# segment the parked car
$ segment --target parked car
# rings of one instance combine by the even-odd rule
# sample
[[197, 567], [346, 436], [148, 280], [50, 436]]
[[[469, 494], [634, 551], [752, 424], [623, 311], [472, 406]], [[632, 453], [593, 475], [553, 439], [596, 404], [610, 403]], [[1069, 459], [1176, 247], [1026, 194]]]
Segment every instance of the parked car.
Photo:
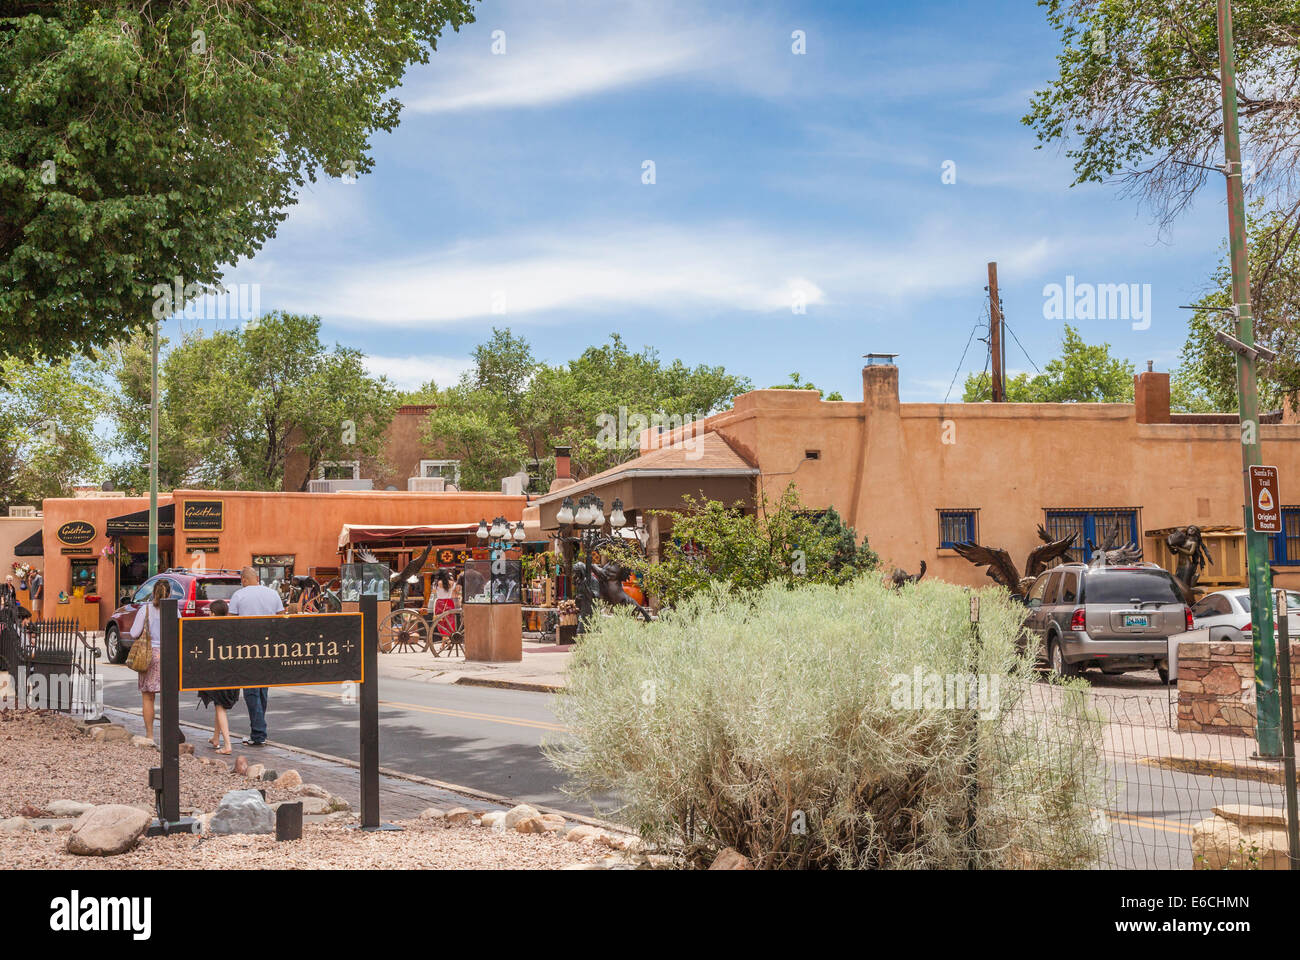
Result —
[[1028, 636], [1038, 640], [1052, 672], [1062, 676], [1076, 676], [1089, 667], [1111, 674], [1156, 668], [1163, 682], [1168, 683], [1168, 637], [1192, 629], [1192, 615], [1178, 583], [1168, 572], [1150, 562], [1102, 567], [1069, 562], [1041, 574], [1026, 594]]
[[[1236, 588], [1216, 591], [1202, 597], [1191, 607], [1195, 628], [1209, 628], [1211, 640], [1235, 641], [1252, 639], [1252, 618], [1250, 606], [1250, 594], [1248, 588]], [[1287, 590], [1287, 597], [1289, 634], [1293, 639], [1300, 638], [1300, 591]]]
[[240, 573], [229, 570], [189, 570], [182, 568], [171, 568], [147, 580], [129, 597], [122, 597], [105, 627], [105, 644], [109, 660], [115, 663], [124, 662], [132, 644], [130, 631], [140, 606], [149, 601], [155, 584], [160, 580], [167, 580], [171, 586], [170, 596], [180, 598], [179, 614], [184, 617], [209, 615], [210, 602], [219, 599], [228, 600], [241, 586]]

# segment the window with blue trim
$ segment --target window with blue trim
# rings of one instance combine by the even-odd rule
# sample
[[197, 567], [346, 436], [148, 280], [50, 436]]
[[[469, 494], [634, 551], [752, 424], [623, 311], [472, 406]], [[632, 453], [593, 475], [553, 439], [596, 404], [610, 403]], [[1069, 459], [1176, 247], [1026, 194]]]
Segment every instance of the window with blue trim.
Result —
[[1106, 508], [1095, 509], [1045, 510], [1045, 527], [1053, 540], [1063, 539], [1072, 533], [1076, 535], [1075, 542], [1068, 551], [1070, 560], [1086, 562], [1090, 559], [1089, 542], [1098, 550], [1113, 538], [1114, 547], [1121, 547], [1131, 542], [1140, 549], [1142, 545], [1138, 530], [1137, 510], [1133, 508], [1116, 509]]
[[1270, 562], [1277, 565], [1290, 566], [1300, 566], [1300, 506], [1282, 507], [1282, 531], [1269, 537], [1270, 551]]
[[957, 543], [976, 540], [976, 510], [967, 510], [939, 510], [939, 544], [941, 549], [951, 549]]

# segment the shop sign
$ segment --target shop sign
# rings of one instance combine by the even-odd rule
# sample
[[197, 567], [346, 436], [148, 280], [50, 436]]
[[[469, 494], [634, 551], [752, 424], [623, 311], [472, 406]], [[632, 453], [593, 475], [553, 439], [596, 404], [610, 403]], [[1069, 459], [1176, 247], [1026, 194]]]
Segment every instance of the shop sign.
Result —
[[71, 546], [78, 546], [86, 544], [95, 538], [96, 534], [95, 527], [86, 521], [70, 521], [61, 525], [56, 532], [56, 537], [61, 543]]
[[255, 566], [283, 566], [290, 567], [294, 565], [295, 561], [295, 555], [254, 555], [251, 562]]
[[248, 617], [187, 617], [178, 619], [181, 691], [317, 684], [335, 684], [364, 681], [362, 654], [362, 616], [359, 612]]
[[1262, 533], [1278, 533], [1282, 531], [1278, 471], [1277, 466], [1249, 466], [1250, 499], [1254, 531]]
[[214, 536], [208, 537], [188, 537], [186, 541], [187, 546], [217, 546], [219, 543], [219, 538]]
[[222, 531], [224, 519], [224, 500], [187, 500], [184, 504], [184, 512], [182, 522], [182, 531]]
[[65, 547], [61, 549], [61, 555], [91, 555], [95, 552], [93, 547]]

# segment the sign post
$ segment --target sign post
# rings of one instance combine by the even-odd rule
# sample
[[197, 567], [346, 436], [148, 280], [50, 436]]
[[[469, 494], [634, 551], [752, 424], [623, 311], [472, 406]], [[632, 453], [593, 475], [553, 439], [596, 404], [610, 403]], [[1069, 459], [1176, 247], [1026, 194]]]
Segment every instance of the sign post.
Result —
[[360, 608], [362, 620], [363, 674], [359, 701], [360, 723], [361, 823], [362, 830], [382, 830], [379, 812], [379, 746], [378, 723], [377, 644], [377, 620], [378, 600], [374, 595], [366, 594], [360, 597]]
[[147, 832], [152, 836], [193, 832], [194, 822], [191, 818], [181, 818], [179, 808], [179, 717], [178, 598], [163, 599], [159, 608], [161, 633], [158, 654], [160, 662], [160, 707], [158, 713], [160, 753], [160, 767], [150, 769], [150, 784], [156, 794], [157, 817]]

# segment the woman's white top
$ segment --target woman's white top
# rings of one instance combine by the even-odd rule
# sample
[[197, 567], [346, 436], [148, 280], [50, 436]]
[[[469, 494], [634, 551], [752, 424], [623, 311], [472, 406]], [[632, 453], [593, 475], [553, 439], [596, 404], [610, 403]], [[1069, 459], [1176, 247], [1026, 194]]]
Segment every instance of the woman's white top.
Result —
[[130, 631], [131, 639], [138, 639], [144, 629], [145, 616], [148, 616], [151, 644], [155, 648], [160, 648], [161, 642], [160, 608], [151, 602], [146, 602], [138, 611]]

